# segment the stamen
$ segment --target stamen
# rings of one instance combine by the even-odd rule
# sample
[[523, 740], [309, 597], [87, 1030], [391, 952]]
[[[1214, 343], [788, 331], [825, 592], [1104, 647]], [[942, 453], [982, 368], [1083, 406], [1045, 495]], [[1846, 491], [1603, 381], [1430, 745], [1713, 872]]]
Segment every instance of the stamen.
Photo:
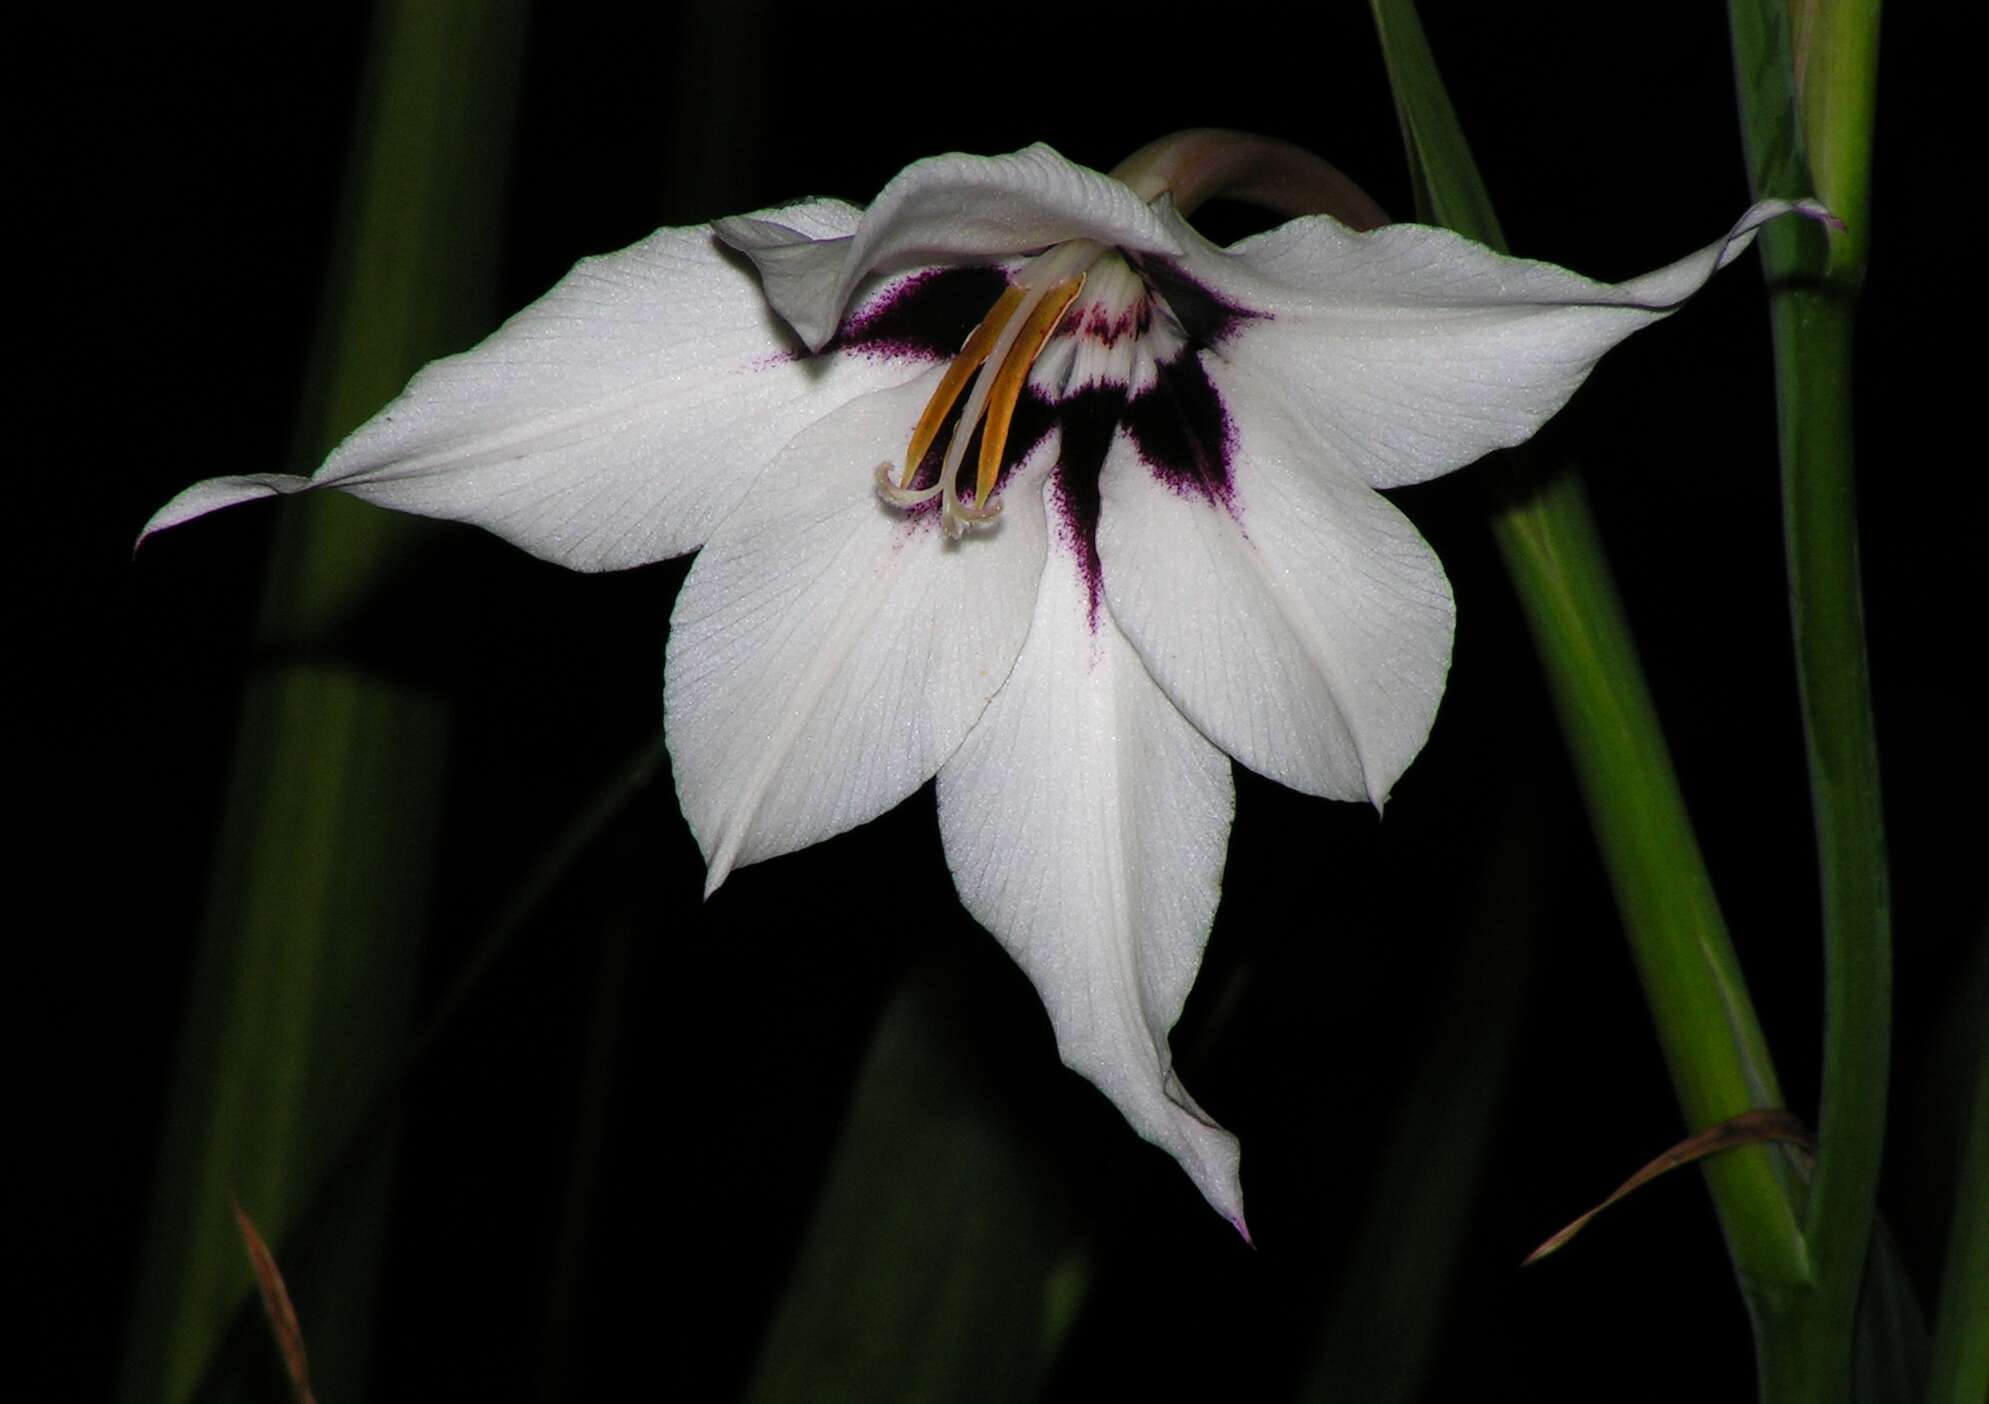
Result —
[[[1014, 412], [1034, 363], [1083, 285], [1085, 272], [1103, 250], [1090, 240], [1072, 240], [1054, 247], [1030, 263], [1004, 293], [950, 363], [913, 432], [898, 481], [892, 482], [888, 463], [878, 466], [878, 494], [894, 507], [909, 508], [941, 496], [942, 525], [955, 540], [970, 527], [990, 522], [1000, 514], [1000, 504], [992, 501]], [[935, 484], [921, 490], [910, 486], [948, 418], [955, 423]], [[973, 501], [961, 501], [958, 478], [967, 446], [978, 426], [983, 437]], [[956, 417], [953, 409], [971, 378], [972, 388]]]
[[878, 464], [875, 472], [877, 493], [884, 502], [901, 510], [908, 510], [928, 501], [941, 492], [940, 486], [936, 483], [926, 489], [913, 489], [899, 485], [891, 463], [887, 461]]
[[[986, 317], [974, 330], [950, 364], [916, 426], [905, 457], [899, 489], [910, 489], [919, 467], [963, 389], [994, 348], [1008, 322], [1025, 298], [1025, 289], [1012, 285], [1004, 291]], [[914, 500], [928, 500], [929, 493]]]
[[978, 508], [984, 509], [997, 482], [1013, 414], [1031, 368], [1063, 315], [1084, 285], [1086, 275], [1081, 272], [1052, 286], [1032, 310], [998, 370], [989, 393], [978, 462], [975, 501]]

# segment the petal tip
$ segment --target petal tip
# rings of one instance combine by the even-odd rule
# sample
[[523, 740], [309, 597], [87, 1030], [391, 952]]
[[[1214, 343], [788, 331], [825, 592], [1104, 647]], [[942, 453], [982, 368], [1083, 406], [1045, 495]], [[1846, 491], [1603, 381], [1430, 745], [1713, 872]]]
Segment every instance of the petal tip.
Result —
[[716, 219], [710, 227], [715, 238], [752, 262], [759, 272], [767, 302], [813, 352], [819, 353], [834, 335], [849, 288], [843, 286], [843, 254], [852, 241], [848, 235], [822, 237], [763, 216], [742, 215]]
[[1806, 198], [1794, 202], [1792, 207], [1795, 211], [1820, 222], [1837, 232], [1848, 232], [1848, 225], [1821, 201], [1813, 198]]
[[151, 536], [217, 510], [254, 499], [302, 491], [312, 485], [309, 479], [287, 474], [254, 474], [205, 480], [182, 491], [160, 508], [143, 526], [133, 545], [133, 556]]
[[[707, 872], [703, 896], [707, 901], [741, 863], [740, 855], [745, 844], [750, 820], [734, 815], [725, 822], [712, 842], [708, 846], [696, 825], [691, 826], [707, 862]], [[763, 851], [759, 851], [743, 860], [749, 863], [770, 855]], [[671, 724], [666, 715], [666, 733]]]

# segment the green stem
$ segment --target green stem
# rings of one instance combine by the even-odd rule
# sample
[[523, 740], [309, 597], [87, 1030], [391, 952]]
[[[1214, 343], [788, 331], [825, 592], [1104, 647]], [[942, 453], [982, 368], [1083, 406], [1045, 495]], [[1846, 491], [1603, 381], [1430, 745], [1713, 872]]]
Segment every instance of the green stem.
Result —
[[1760, 197], [1819, 194], [1847, 227], [1830, 235], [1791, 223], [1765, 232], [1759, 244], [1768, 278], [1777, 378], [1785, 550], [1821, 887], [1825, 1017], [1817, 1165], [1804, 1228], [1817, 1265], [1817, 1291], [1798, 1305], [1804, 1358], [1820, 1372], [1825, 1398], [1845, 1396], [1855, 1315], [1874, 1214], [1885, 1130], [1892, 994], [1889, 886], [1878, 757], [1866, 655], [1855, 489], [1852, 405], [1854, 311], [1868, 237], [1870, 140], [1877, 50], [1877, 0], [1829, 0], [1796, 12], [1797, 29], [1780, 0], [1732, 0], [1731, 23], [1751, 181]]
[[1780, 287], [1770, 294], [1782, 418], [1782, 475], [1785, 545], [1821, 883], [1826, 1015], [1816, 1168], [1806, 1224], [1834, 1347], [1847, 1364], [1852, 1320], [1875, 1208], [1886, 1121], [1892, 993], [1889, 887], [1879, 776], [1865, 649], [1850, 425], [1851, 309], [1848, 297], [1834, 290]]
[[1979, 1051], [1965, 1144], [1955, 1190], [1953, 1219], [1943, 1276], [1926, 1398], [1929, 1404], [1976, 1404], [1989, 1395], [1989, 1038], [1978, 1036]]
[[[1681, 1106], [1694, 1131], [1782, 1098], [1766, 1044], [1697, 844], [1607, 561], [1578, 479], [1566, 473], [1541, 482], [1521, 482], [1493, 519], [1494, 532], [1532, 628]], [[1703, 1167], [1754, 1324], [1763, 1398], [1797, 1400], [1822, 1385], [1787, 1326], [1815, 1273], [1801, 1224], [1803, 1190], [1786, 1155], [1763, 1148], [1718, 1157]], [[1496, 219], [1410, 0], [1371, 0], [1408, 149], [1420, 217], [1449, 225], [1494, 247], [1504, 247]]]
[[[1690, 1128], [1700, 1130], [1751, 1108], [1781, 1106], [1783, 1094], [1683, 800], [1633, 640], [1586, 497], [1575, 474], [1564, 472], [1519, 493], [1493, 516], [1493, 531], [1531, 627], [1679, 1101]], [[1783, 1153], [1762, 1148], [1712, 1158], [1703, 1165], [1733, 1260], [1749, 1296], [1776, 1297], [1807, 1282], [1812, 1271], [1796, 1218], [1799, 1193]]]

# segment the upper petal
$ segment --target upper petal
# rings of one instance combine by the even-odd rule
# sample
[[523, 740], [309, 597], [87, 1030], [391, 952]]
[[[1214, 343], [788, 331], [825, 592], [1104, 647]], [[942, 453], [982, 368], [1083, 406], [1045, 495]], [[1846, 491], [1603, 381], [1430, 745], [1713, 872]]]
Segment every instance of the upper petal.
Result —
[[[247, 498], [333, 486], [395, 509], [482, 525], [539, 556], [580, 569], [613, 569], [661, 559], [695, 549], [744, 495], [768, 461], [799, 429], [865, 390], [905, 380], [924, 366], [875, 358], [809, 361], [764, 301], [754, 269], [700, 227], [660, 230], [627, 250], [582, 261], [554, 288], [471, 351], [433, 363], [417, 374], [398, 398], [344, 441], [310, 479], [268, 474], [210, 480], [179, 495], [150, 521], [148, 533]], [[822, 236], [855, 229], [859, 212], [839, 202], [822, 201], [781, 211], [789, 221]]]
[[1174, 1074], [1168, 1040], [1195, 976], [1218, 899], [1233, 805], [1229, 764], [1166, 699], [1107, 615], [1092, 612], [1084, 570], [1070, 541], [1051, 545], [1029, 636], [1006, 684], [938, 777], [939, 814], [948, 861], [964, 904], [1021, 965], [1045, 1002], [1064, 1062], [1100, 1087], [1141, 1135], [1172, 1154], [1217, 1211], [1243, 1230], [1238, 1144], [1191, 1099]]
[[1636, 330], [1669, 314], [1749, 245], [1759, 224], [1792, 211], [1821, 216], [1815, 203], [1771, 201], [1755, 205], [1724, 238], [1665, 268], [1615, 286], [1594, 281], [1550, 264], [1507, 257], [1444, 229], [1398, 223], [1359, 234], [1324, 216], [1299, 219], [1225, 249], [1209, 244], [1165, 209], [1187, 254], [1183, 267], [1193, 280], [1251, 315], [1219, 349], [1226, 358], [1277, 385], [1345, 467], [1375, 487], [1419, 482], [1523, 441], [1566, 403], [1602, 353]]
[[760, 266], [768, 300], [810, 347], [820, 350], [834, 333], [850, 294], [867, 274], [935, 263], [1023, 253], [1081, 237], [1138, 252], [1178, 255], [1181, 247], [1162, 219], [1121, 182], [1070, 161], [1039, 143], [1016, 153], [992, 157], [948, 154], [914, 162], [883, 188], [852, 237], [824, 236], [794, 224], [780, 211], [716, 221], [717, 234]]
[[[1216, 406], [1179, 416], [1198, 434], [1219, 435], [1219, 442], [1201, 445], [1144, 440], [1123, 429], [1105, 463], [1098, 543], [1107, 603], [1155, 679], [1202, 733], [1251, 769], [1306, 793], [1381, 803], [1428, 736], [1451, 658], [1453, 608], [1448, 583], [1433, 551], [1395, 506], [1342, 471], [1314, 434], [1268, 388], [1212, 356], [1203, 355]], [[1189, 475], [1160, 455], [1199, 452], [1210, 467]], [[1172, 393], [1165, 377], [1154, 394]]]
[[[883, 813], [936, 773], [1003, 682], [1024, 638], [1043, 557], [1045, 532], [1039, 494], [1024, 488], [1041, 470], [1027, 463], [1012, 476], [997, 524], [956, 543], [945, 540], [934, 512], [910, 518], [876, 499], [874, 467], [902, 449], [940, 370], [907, 385], [861, 397], [800, 435], [777, 458], [757, 491], [725, 521], [693, 564], [671, 618], [665, 685], [666, 729], [681, 807], [709, 863], [708, 891], [735, 866], [807, 846]], [[1053, 438], [1036, 447], [1036, 461], [1053, 449]]]

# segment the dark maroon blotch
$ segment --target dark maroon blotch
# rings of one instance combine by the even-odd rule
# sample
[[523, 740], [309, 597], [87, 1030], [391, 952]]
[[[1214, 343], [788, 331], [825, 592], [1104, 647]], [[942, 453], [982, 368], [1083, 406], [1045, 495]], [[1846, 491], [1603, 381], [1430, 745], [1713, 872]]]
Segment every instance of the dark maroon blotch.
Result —
[[1156, 479], [1177, 493], [1193, 495], [1222, 510], [1234, 512], [1232, 463], [1235, 441], [1234, 425], [1192, 341], [1174, 359], [1157, 364], [1154, 384], [1132, 396], [1120, 385], [1098, 384], [1076, 392], [1053, 407], [1061, 432], [1059, 459], [1051, 487], [1063, 534], [1076, 556], [1087, 586], [1089, 626], [1096, 631], [1104, 583], [1096, 538], [1101, 507], [1101, 473], [1115, 433], [1123, 425], [1141, 459]]
[[1095, 633], [1102, 595], [1102, 572], [1097, 545], [1102, 469], [1126, 403], [1123, 386], [1095, 385], [1071, 395], [1054, 408], [1061, 428], [1059, 456], [1051, 486], [1054, 508], [1061, 520], [1062, 535], [1076, 555], [1088, 591], [1088, 623]]
[[[1053, 403], [1031, 386], [1016, 403], [1000, 478], [1005, 482], [1053, 427], [1061, 429], [1059, 456], [1048, 488], [1060, 535], [1076, 556], [1088, 593], [1088, 624], [1096, 631], [1103, 597], [1102, 569], [1097, 544], [1103, 466], [1121, 424], [1158, 482], [1233, 512], [1231, 464], [1235, 437], [1232, 422], [1198, 352], [1222, 343], [1244, 322], [1268, 315], [1235, 306], [1163, 260], [1144, 259], [1138, 265], [1151, 290], [1163, 298], [1187, 342], [1172, 360], [1157, 365], [1155, 384], [1130, 397], [1124, 385], [1094, 384]], [[907, 279], [847, 323], [823, 350], [949, 361], [1010, 284], [1002, 270], [987, 265], [933, 269]], [[1122, 335], [1144, 336], [1150, 321], [1144, 303], [1126, 325], [1087, 325], [1064, 334], [1091, 335], [1108, 344]], [[935, 482], [954, 425], [944, 426], [912, 480], [922, 490]], [[966, 448], [961, 473], [970, 494], [980, 433], [977, 427]], [[939, 507], [937, 500], [912, 510], [922, 520]]]
[[1163, 258], [1130, 256], [1145, 284], [1165, 301], [1192, 347], [1219, 347], [1247, 321], [1266, 319], [1270, 314], [1239, 306], [1191, 277], [1177, 265]]
[[1157, 479], [1181, 494], [1191, 492], [1228, 511], [1232, 505], [1231, 463], [1234, 446], [1234, 427], [1199, 355], [1186, 349], [1172, 361], [1158, 364], [1155, 384], [1128, 400], [1123, 419], [1141, 457]]
[[[1033, 389], [1026, 388], [1018, 400], [1012, 415], [998, 483], [1005, 486], [1011, 476], [1059, 421], [1058, 407], [1052, 405]], [[978, 461], [978, 442], [970, 448], [966, 462], [972, 464]]]
[[1010, 284], [1000, 268], [978, 265], [931, 269], [912, 276], [846, 322], [822, 351], [938, 361], [950, 360]]

